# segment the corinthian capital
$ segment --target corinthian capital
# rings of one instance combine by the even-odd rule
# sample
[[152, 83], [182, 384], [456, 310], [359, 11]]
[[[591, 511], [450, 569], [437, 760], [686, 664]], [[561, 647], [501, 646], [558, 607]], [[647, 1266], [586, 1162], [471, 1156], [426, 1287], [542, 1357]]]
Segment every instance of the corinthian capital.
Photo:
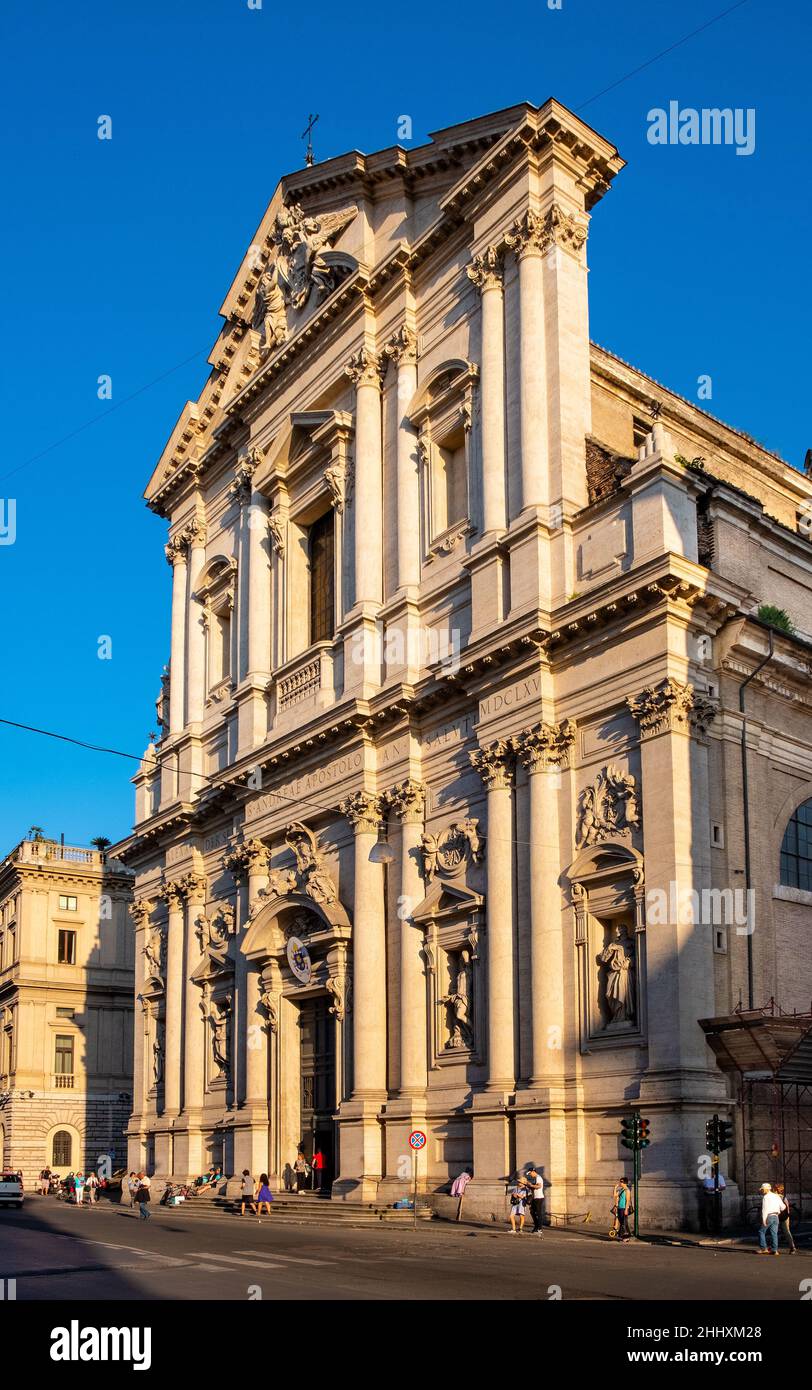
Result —
[[521, 733], [513, 741], [518, 758], [527, 769], [532, 772], [553, 768], [559, 769], [568, 765], [572, 746], [576, 735], [576, 725], [574, 720], [568, 719], [559, 724], [550, 724], [540, 723]]
[[587, 229], [570, 214], [555, 204], [543, 215], [529, 209], [515, 222], [505, 239], [506, 243], [520, 258], [526, 254], [544, 254], [556, 245], [578, 257], [587, 238]]
[[172, 566], [179, 562], [186, 563], [186, 546], [181, 534], [177, 535], [168, 541], [164, 548], [165, 557], [169, 565]]
[[382, 356], [389, 359], [398, 365], [402, 362], [415, 363], [417, 356], [417, 343], [416, 336], [410, 327], [404, 324], [388, 340], [383, 349]]
[[407, 779], [390, 790], [387, 797], [388, 804], [403, 823], [419, 824], [423, 822], [425, 810], [426, 790], [424, 784], [412, 779]]
[[264, 872], [267, 868], [270, 857], [270, 850], [261, 840], [254, 838], [236, 846], [224, 856], [224, 865], [232, 874], [236, 878], [248, 874], [254, 874]]
[[207, 535], [207, 530], [205, 522], [202, 518], [197, 517], [193, 517], [184, 529], [182, 536], [185, 543], [189, 548], [200, 547], [205, 546]]
[[627, 700], [628, 707], [640, 726], [641, 738], [651, 737], [663, 732], [678, 730], [689, 733], [692, 726], [697, 732], [705, 733], [717, 710], [714, 702], [704, 696], [697, 695], [691, 684], [683, 684], [671, 678], [666, 678], [655, 686], [646, 687], [640, 694]]
[[469, 278], [480, 291], [492, 288], [501, 287], [503, 271], [502, 253], [496, 246], [490, 245], [483, 252], [473, 258], [471, 264], [465, 268]]
[[145, 899], [136, 899], [129, 905], [129, 912], [137, 928], [141, 928], [145, 926], [154, 909], [155, 905], [152, 901]]
[[180, 887], [186, 899], [190, 904], [194, 903], [205, 902], [207, 891], [207, 877], [203, 874], [192, 872], [183, 877], [180, 881]]
[[236, 464], [234, 480], [229, 490], [230, 494], [241, 502], [250, 500], [253, 476], [263, 457], [261, 452], [256, 446], [252, 446], [240, 454]]
[[471, 763], [489, 790], [510, 788], [515, 764], [515, 754], [510, 740], [498, 739], [491, 743], [472, 751], [469, 755]]
[[162, 885], [158, 894], [159, 898], [166, 903], [167, 907], [170, 912], [176, 912], [181, 910], [183, 905], [183, 889], [181, 880], [166, 880]]
[[361, 790], [340, 803], [340, 810], [350, 821], [357, 833], [376, 833], [382, 819], [383, 811], [380, 797], [369, 792]]
[[357, 388], [361, 386], [373, 386], [380, 389], [382, 374], [382, 366], [385, 367], [385, 359], [382, 354], [375, 353], [366, 348], [362, 348], [353, 356], [345, 367], [345, 372], [351, 379]]

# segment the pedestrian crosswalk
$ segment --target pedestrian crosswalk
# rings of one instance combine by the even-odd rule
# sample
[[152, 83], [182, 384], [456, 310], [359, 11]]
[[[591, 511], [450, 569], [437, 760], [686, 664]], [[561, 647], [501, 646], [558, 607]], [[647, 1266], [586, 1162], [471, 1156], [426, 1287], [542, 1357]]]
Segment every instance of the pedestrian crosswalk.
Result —
[[259, 1251], [247, 1250], [228, 1254], [217, 1252], [190, 1252], [186, 1257], [186, 1261], [204, 1261], [204, 1265], [197, 1263], [196, 1267], [205, 1269], [209, 1272], [234, 1273], [234, 1266], [273, 1271], [284, 1270], [288, 1265], [303, 1264], [315, 1266], [320, 1268], [335, 1261], [309, 1259], [304, 1257], [283, 1255], [275, 1251]]

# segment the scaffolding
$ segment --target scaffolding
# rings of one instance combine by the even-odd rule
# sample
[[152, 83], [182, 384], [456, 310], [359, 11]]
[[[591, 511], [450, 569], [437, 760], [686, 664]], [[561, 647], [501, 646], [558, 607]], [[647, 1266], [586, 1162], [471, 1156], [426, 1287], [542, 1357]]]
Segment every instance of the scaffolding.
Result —
[[764, 1008], [750, 1010], [738, 1009], [732, 1015], [699, 1021], [721, 1070], [732, 1078], [739, 1110], [740, 1150], [735, 1164], [744, 1217], [760, 1200], [760, 1187], [763, 1182], [782, 1183], [799, 1222], [812, 1212], [812, 1013], [785, 1013], [772, 998]]

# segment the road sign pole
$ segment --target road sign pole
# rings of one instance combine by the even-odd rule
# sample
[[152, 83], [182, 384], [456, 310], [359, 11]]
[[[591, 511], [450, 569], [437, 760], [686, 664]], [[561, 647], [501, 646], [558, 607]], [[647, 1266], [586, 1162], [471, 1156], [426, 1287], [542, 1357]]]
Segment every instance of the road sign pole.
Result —
[[413, 1228], [417, 1227], [417, 1202], [418, 1180], [418, 1155], [421, 1149], [426, 1146], [427, 1140], [425, 1132], [415, 1129], [409, 1136], [409, 1144], [413, 1157]]
[[418, 1156], [419, 1152], [416, 1148], [412, 1150], [413, 1156], [413, 1228], [417, 1227], [417, 1201], [418, 1179]]
[[635, 1147], [633, 1156], [634, 1160], [633, 1176], [634, 1190], [634, 1211], [633, 1234], [636, 1239], [639, 1233], [638, 1214], [638, 1198], [639, 1184], [640, 1162], [640, 1151], [638, 1147]]

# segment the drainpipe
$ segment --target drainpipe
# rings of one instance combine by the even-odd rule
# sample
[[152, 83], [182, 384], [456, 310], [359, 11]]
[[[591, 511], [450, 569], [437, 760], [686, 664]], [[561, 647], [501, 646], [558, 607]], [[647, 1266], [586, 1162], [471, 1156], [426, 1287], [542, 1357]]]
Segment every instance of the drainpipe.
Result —
[[754, 1007], [754, 980], [753, 963], [752, 924], [749, 919], [750, 890], [752, 886], [751, 879], [750, 825], [747, 750], [747, 731], [744, 695], [747, 686], [772, 658], [774, 653], [773, 631], [768, 628], [769, 649], [767, 654], [740, 685], [738, 694], [739, 710], [742, 717], [741, 730], [741, 750], [745, 875], [746, 900], [748, 904], [747, 967], [748, 991], [748, 1007], [751, 1011]]

